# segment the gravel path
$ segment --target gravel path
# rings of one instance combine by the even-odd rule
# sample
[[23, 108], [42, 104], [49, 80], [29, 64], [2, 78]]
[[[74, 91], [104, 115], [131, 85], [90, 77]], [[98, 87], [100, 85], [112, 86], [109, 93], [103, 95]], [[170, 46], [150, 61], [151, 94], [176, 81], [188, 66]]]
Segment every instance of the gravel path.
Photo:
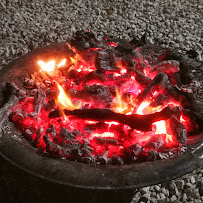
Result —
[[[46, 0], [42, 1], [38, 0], [0, 0], [0, 69], [15, 58], [20, 56], [34, 49], [54, 42], [58, 42], [66, 40], [77, 30], [92, 30], [95, 34], [110, 35], [130, 39], [134, 36], [140, 37], [144, 32], [148, 32], [148, 40], [151, 42], [158, 42], [164, 47], [172, 47], [182, 52], [193, 49], [198, 52], [198, 60], [203, 60], [203, 0], [141, 0], [134, 1], [126, 0], [93, 0], [95, 1], [79, 0], [75, 1], [69, 0]], [[161, 203], [168, 202], [203, 202], [203, 170], [200, 169], [177, 180], [164, 184], [147, 187], [136, 190], [132, 202], [157, 202]]]

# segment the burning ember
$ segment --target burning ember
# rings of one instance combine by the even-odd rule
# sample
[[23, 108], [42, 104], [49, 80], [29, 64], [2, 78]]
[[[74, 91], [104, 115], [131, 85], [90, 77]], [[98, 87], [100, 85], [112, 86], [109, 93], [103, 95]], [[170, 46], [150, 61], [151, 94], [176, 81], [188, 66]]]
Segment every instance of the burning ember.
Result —
[[9, 113], [10, 119], [29, 141], [41, 151], [55, 157], [63, 157], [75, 161], [86, 163], [115, 164], [131, 163], [164, 158], [179, 152], [183, 146], [187, 144], [188, 136], [193, 135], [200, 130], [201, 119], [192, 107], [196, 104], [191, 94], [183, 90], [179, 84], [180, 62], [176, 60], [167, 59], [167, 55], [158, 55], [156, 59], [144, 56], [144, 46], [132, 42], [126, 44], [116, 43], [106, 38], [99, 40], [90, 32], [78, 32], [67, 44], [70, 50], [70, 56], [66, 58], [61, 58], [57, 55], [55, 59], [46, 60], [42, 59], [36, 61], [39, 71], [24, 79], [23, 84], [26, 91], [18, 89], [14, 83], [7, 83], [6, 89], [17, 95], [10, 98], [11, 103], [15, 99], [15, 105]]

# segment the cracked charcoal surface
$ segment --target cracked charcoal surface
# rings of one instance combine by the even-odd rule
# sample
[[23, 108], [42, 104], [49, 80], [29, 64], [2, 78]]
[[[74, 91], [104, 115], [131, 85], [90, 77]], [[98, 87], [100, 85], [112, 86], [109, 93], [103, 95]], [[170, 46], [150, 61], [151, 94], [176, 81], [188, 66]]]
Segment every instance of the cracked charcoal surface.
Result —
[[[203, 61], [203, 34], [202, 30], [203, 24], [203, 1], [199, 0], [179, 0], [175, 1], [169, 0], [149, 0], [151, 1], [141, 0], [135, 1], [119, 0], [115, 1], [111, 0], [80, 1], [50, 0], [43, 1], [7, 0], [1, 0], [0, 5], [0, 69], [8, 63], [18, 57], [38, 47], [56, 42], [65, 41], [77, 30], [92, 30], [96, 35], [112, 36], [118, 38], [125, 38], [129, 40], [134, 36], [141, 37], [145, 32], [149, 33], [147, 37], [150, 42], [157, 42], [164, 47], [171, 47], [183, 53], [192, 49], [198, 52], [197, 60]], [[171, 182], [142, 188], [134, 191], [134, 195], [131, 199], [131, 203], [142, 202], [203, 202], [203, 170], [199, 169], [191, 173]], [[7, 202], [23, 202], [24, 199], [28, 202], [33, 202], [33, 196], [36, 201], [40, 200], [46, 202], [50, 202], [50, 197], [53, 203], [62, 201], [69, 196], [63, 195], [58, 196], [50, 193], [54, 189], [49, 189], [49, 192], [40, 193], [38, 187], [42, 189], [44, 184], [38, 179], [34, 179], [23, 173], [27, 177], [22, 180], [27, 183], [22, 186], [20, 192], [16, 193], [17, 184], [18, 180], [22, 181], [18, 176], [22, 177], [22, 172], [18, 171], [1, 159], [0, 178], [0, 194], [5, 194], [0, 196], [0, 200], [7, 196]], [[83, 202], [95, 202], [94, 196], [88, 199], [83, 198]], [[33, 188], [33, 180], [37, 186]], [[34, 190], [31, 194], [28, 190]], [[31, 195], [25, 195], [26, 193]]]

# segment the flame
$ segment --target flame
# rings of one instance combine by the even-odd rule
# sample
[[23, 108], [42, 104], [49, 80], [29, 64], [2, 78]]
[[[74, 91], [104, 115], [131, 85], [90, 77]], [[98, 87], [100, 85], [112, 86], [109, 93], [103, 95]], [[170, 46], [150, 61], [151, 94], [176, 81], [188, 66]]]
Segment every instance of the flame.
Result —
[[[171, 145], [169, 144], [173, 144], [174, 140], [173, 139], [173, 135], [168, 134], [167, 129], [166, 121], [164, 120], [160, 120], [162, 121], [158, 121], [153, 123], [155, 127], [155, 134], [161, 135], [165, 135], [165, 140], [166, 144]], [[150, 101], [145, 101], [143, 102], [142, 102], [138, 109], [136, 113], [142, 115], [146, 114], [146, 111], [145, 111], [147, 108], [147, 113], [152, 113], [160, 111], [163, 107], [162, 106], [154, 107], [156, 108], [150, 107], [149, 108]]]
[[62, 107], [70, 110], [79, 109], [81, 106], [81, 102], [77, 105], [75, 105], [73, 104], [71, 99], [65, 92], [62, 87], [62, 86], [57, 83], [57, 86], [59, 90], [58, 101], [58, 102]]
[[118, 77], [122, 75], [118, 73], [114, 73], [114, 77]]
[[184, 125], [186, 122], [186, 121], [181, 114], [180, 119], [180, 120]]
[[154, 123], [156, 127], [156, 129], [155, 134], [167, 134], [166, 129], [166, 122], [163, 120], [155, 122]]
[[53, 72], [55, 69], [55, 67], [59, 68], [65, 65], [66, 63], [66, 59], [63, 59], [60, 63], [56, 65], [56, 64], [55, 60], [51, 60], [47, 62], [45, 62], [42, 60], [40, 60], [37, 62], [38, 64], [41, 68], [40, 73], [42, 70], [48, 72]]
[[93, 133], [91, 136], [93, 137], [91, 138], [96, 137], [105, 137], [114, 138], [115, 134], [114, 136], [114, 133], [110, 132], [106, 132], [102, 133], [101, 134], [99, 133]]
[[128, 104], [122, 101], [121, 95], [116, 87], [115, 92], [116, 90], [116, 96], [114, 100], [114, 104], [116, 105], [113, 106], [113, 110], [118, 113], [122, 113], [127, 110], [128, 110]]
[[134, 80], [135, 80], [135, 76], [131, 76], [131, 79]]
[[123, 68], [120, 70], [120, 74], [122, 74], [123, 76], [123, 74], [127, 73], [127, 69]]
[[143, 110], [147, 107], [149, 106], [150, 102], [151, 101], [145, 101], [141, 103], [136, 112], [137, 114], [144, 115]]
[[87, 121], [84, 121], [88, 124], [95, 124], [99, 122], [97, 121], [85, 120]]
[[71, 62], [74, 63], [76, 62], [76, 59], [72, 57], [70, 57]]
[[50, 72], [54, 71], [55, 65], [55, 60], [52, 60], [46, 63], [44, 61], [40, 60], [37, 62], [38, 64], [41, 68], [40, 72], [41, 71], [43, 70], [44, 71]]
[[108, 125], [109, 125], [110, 128], [112, 125], [119, 125], [119, 123], [114, 121], [105, 121], [104, 123]]
[[58, 64], [57, 65], [58, 69], [59, 68], [65, 65], [66, 63], [66, 59], [64, 59]]
[[156, 128], [155, 134], [162, 135], [164, 134], [165, 136], [165, 141], [167, 145], [173, 144], [174, 143], [173, 136], [173, 135], [167, 133], [167, 128], [166, 121], [164, 120], [160, 121], [158, 121], [154, 123]]

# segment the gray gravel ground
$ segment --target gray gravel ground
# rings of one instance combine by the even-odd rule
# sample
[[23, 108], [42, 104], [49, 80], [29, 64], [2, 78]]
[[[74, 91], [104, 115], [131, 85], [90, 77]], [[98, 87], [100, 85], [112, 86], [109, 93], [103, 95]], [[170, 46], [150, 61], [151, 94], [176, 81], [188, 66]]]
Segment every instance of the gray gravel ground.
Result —
[[[151, 42], [157, 42], [164, 47], [172, 47], [181, 52], [193, 49], [199, 53], [198, 60], [203, 61], [203, 0], [139, 0], [135, 1], [129, 0], [96, 0], [92, 1], [84, 0], [79, 0], [75, 1], [71, 0], [46, 0], [42, 1], [38, 0], [0, 0], [0, 69], [14, 59], [34, 49], [54, 42], [58, 42], [66, 40], [77, 30], [90, 30], [99, 35], [109, 35], [122, 38], [130, 39], [134, 36], [140, 37], [146, 30], [149, 34], [147, 39]], [[146, 187], [136, 190], [132, 203], [141, 202], [157, 202], [161, 203], [168, 202], [203, 202], [203, 170], [200, 169], [190, 174], [168, 183]]]

